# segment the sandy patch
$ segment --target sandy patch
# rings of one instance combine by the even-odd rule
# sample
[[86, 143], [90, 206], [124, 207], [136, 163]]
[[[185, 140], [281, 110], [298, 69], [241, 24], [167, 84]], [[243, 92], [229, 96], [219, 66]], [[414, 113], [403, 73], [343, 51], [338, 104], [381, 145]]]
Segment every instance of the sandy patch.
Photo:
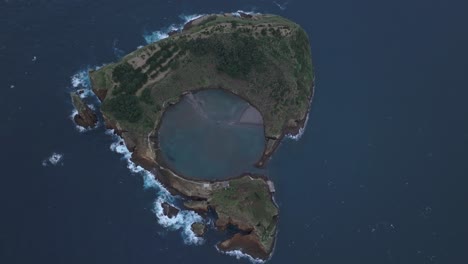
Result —
[[263, 119], [260, 113], [257, 109], [252, 106], [249, 106], [243, 113], [239, 120], [239, 123], [244, 124], [249, 124], [262, 125], [263, 123]]

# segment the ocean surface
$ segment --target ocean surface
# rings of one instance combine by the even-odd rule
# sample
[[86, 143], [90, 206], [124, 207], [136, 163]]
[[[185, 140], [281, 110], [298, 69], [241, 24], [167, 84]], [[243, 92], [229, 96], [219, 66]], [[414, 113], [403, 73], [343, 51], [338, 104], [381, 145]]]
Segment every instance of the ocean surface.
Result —
[[[310, 36], [316, 79], [316, 91], [306, 129], [299, 140], [286, 139], [268, 164], [266, 173], [275, 183], [277, 191], [275, 198], [280, 208], [279, 231], [275, 252], [269, 263], [383, 264], [388, 263], [468, 263], [467, 191], [468, 179], [468, 89], [468, 2], [435, 0], [389, 1], [355, 0], [310, 1], [230, 0], [206, 1], [172, 0], [168, 1], [130, 0], [2, 0], [0, 4], [0, 136], [2, 140], [0, 184], [0, 263], [115, 263], [207, 263], [248, 263], [252, 260], [218, 253], [214, 246], [224, 236], [211, 230], [204, 240], [194, 238], [186, 224], [199, 219], [198, 215], [184, 211], [174, 220], [161, 216], [161, 201], [180, 203], [146, 173], [126, 160], [129, 154], [102, 125], [91, 131], [79, 131], [70, 118], [73, 110], [68, 93], [77, 89], [89, 89], [86, 70], [114, 61], [138, 47], [166, 36], [168, 31], [199, 14], [244, 11], [280, 14], [300, 24]], [[88, 95], [87, 102], [98, 107], [96, 99]]]
[[164, 161], [175, 171], [187, 177], [202, 179], [221, 179], [235, 177], [247, 172], [258, 172], [253, 165], [261, 159], [266, 144], [263, 123], [255, 124], [241, 123], [242, 114], [249, 108], [249, 103], [241, 98], [225, 91], [217, 90], [205, 90], [184, 96], [180, 102], [170, 107], [164, 114], [159, 131], [159, 143]]

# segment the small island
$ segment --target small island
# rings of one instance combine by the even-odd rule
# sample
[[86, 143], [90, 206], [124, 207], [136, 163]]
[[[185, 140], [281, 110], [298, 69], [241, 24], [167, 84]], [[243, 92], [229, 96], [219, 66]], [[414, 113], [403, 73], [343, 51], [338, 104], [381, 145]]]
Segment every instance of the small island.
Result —
[[[313, 93], [313, 72], [309, 41], [306, 33], [300, 26], [280, 16], [259, 14], [253, 15], [241, 13], [240, 16], [229, 14], [206, 15], [186, 24], [182, 30], [170, 33], [170, 37], [141, 48], [125, 56], [120, 61], [89, 72], [93, 91], [102, 102], [100, 110], [107, 128], [112, 129], [123, 138], [127, 147], [132, 153], [132, 160], [154, 174], [168, 190], [183, 197], [185, 208], [199, 212], [215, 211], [217, 218], [215, 224], [220, 231], [232, 226], [237, 227], [239, 233], [217, 245], [218, 249], [225, 251], [239, 250], [255, 258], [268, 259], [274, 247], [279, 211], [273, 199], [274, 185], [266, 176], [250, 172], [222, 179], [201, 179], [179, 173], [165, 159], [160, 146], [159, 129], [166, 111], [181, 101], [183, 97], [202, 90], [219, 89], [242, 98], [251, 106], [242, 121], [263, 124], [265, 146], [260, 158], [254, 162], [257, 167], [263, 167], [284, 136], [298, 134], [305, 123]], [[88, 120], [85, 125], [91, 126], [96, 119], [76, 95], [72, 95], [74, 99], [74, 104], [79, 106], [79, 116], [75, 120]], [[201, 223], [194, 223], [192, 228], [197, 235], [202, 236], [206, 227]], [[167, 214], [174, 216], [179, 212], [164, 204]]]

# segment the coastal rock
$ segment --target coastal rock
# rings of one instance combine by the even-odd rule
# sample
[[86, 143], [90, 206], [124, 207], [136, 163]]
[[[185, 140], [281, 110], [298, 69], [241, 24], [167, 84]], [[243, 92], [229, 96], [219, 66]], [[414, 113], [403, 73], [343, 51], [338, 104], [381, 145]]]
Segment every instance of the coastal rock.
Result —
[[265, 250], [261, 244], [257, 235], [250, 233], [252, 234], [244, 235], [240, 234], [236, 234], [231, 238], [222, 242], [217, 245], [218, 249], [224, 251], [230, 251], [239, 250], [253, 257], [254, 258], [267, 260], [270, 254]]
[[197, 222], [196, 222], [191, 225], [191, 229], [195, 234], [196, 236], [201, 237], [205, 234], [206, 228], [206, 227], [203, 223]]
[[98, 97], [100, 101], [104, 101], [104, 98], [105, 100], [107, 94], [107, 90], [105, 89], [93, 89], [94, 94]]
[[208, 211], [208, 205], [207, 201], [186, 201], [185, 203], [184, 201], [184, 206], [189, 209], [194, 211], [204, 213]]
[[251, 19], [253, 16], [249, 14], [243, 12], [239, 12], [239, 14], [242, 18]]
[[163, 214], [170, 218], [176, 217], [178, 214], [180, 210], [178, 209], [166, 202], [164, 202], [163, 204], [162, 202]]
[[[95, 71], [90, 71], [90, 79], [93, 91], [102, 102], [101, 112], [107, 128], [120, 135], [132, 155], [132, 161], [154, 174], [158, 181], [174, 194], [195, 202], [187, 202], [184, 207], [199, 212], [213, 211], [217, 216], [216, 226], [222, 230], [232, 226], [241, 231], [217, 246], [220, 251], [239, 250], [255, 258], [268, 259], [274, 247], [276, 236], [279, 210], [272, 196], [275, 190], [274, 185], [264, 177], [253, 175], [239, 175], [224, 181], [215, 180], [211, 181], [184, 177], [175, 172], [163, 159], [158, 137], [158, 133], [164, 111], [171, 105], [178, 103], [183, 94], [209, 88], [220, 88], [232, 92], [241, 97], [259, 111], [260, 115], [248, 108], [241, 121], [251, 125], [259, 125], [262, 118], [266, 144], [264, 152], [256, 166], [263, 167], [286, 135], [300, 135], [306, 123], [313, 92], [313, 70], [307, 33], [298, 25], [279, 16], [241, 13], [224, 15], [216, 14], [203, 16], [185, 24], [181, 32], [172, 32], [167, 39], [150, 44], [126, 56], [124, 60], [106, 65]], [[165, 202], [162, 206], [164, 214], [172, 218], [177, 217], [180, 210]], [[234, 55], [239, 67], [223, 67], [227, 55]], [[192, 230], [198, 235], [206, 228], [200, 223], [193, 223]], [[132, 59], [140, 62], [141, 67], [135, 68], [125, 62]], [[233, 50], [228, 54], [217, 52], [213, 47], [223, 47], [216, 50]], [[166, 55], [163, 61], [159, 59], [162, 52]], [[284, 56], [271, 56], [277, 53]], [[202, 35], [204, 40], [196, 37]], [[144, 53], [149, 56], [138, 56]], [[119, 107], [105, 107], [112, 105]]]
[[76, 124], [82, 127], [87, 128], [91, 128], [96, 126], [98, 120], [97, 116], [93, 110], [87, 105], [83, 101], [77, 93], [73, 92], [72, 91], [71, 96], [72, 102], [74, 106], [78, 113], [73, 117], [74, 120]]

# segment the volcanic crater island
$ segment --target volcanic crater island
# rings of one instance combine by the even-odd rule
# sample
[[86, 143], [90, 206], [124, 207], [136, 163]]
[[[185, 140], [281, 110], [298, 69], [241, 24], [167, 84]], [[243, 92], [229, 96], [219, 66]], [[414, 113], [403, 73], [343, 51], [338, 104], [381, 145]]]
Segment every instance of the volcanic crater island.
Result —
[[[275, 187], [262, 170], [285, 135], [297, 135], [305, 125], [314, 89], [314, 76], [309, 41], [306, 33], [298, 24], [276, 15], [239, 13], [206, 15], [189, 22], [179, 31], [170, 32], [169, 37], [133, 51], [119, 61], [90, 72], [92, 90], [101, 102], [100, 111], [106, 126], [120, 136], [132, 154], [132, 161], [149, 171], [173, 194], [180, 196], [183, 201], [183, 209], [195, 211], [206, 218], [213, 216], [216, 230], [235, 230], [234, 235], [217, 244], [217, 248], [222, 251], [238, 250], [255, 258], [265, 260], [271, 256], [276, 239], [279, 210], [273, 198]], [[78, 126], [94, 127], [98, 117], [77, 93], [72, 93], [72, 101], [78, 111], [74, 118]], [[169, 217], [175, 217], [180, 210], [173, 205], [163, 202], [164, 213]], [[192, 223], [192, 229], [197, 236], [203, 236], [206, 229], [205, 223]]]

